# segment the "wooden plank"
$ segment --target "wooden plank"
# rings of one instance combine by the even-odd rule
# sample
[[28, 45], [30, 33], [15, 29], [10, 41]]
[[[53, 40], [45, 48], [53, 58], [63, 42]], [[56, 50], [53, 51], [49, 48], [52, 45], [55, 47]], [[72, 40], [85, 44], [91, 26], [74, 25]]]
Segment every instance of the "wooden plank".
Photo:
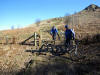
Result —
[[31, 36], [22, 42], [20, 43], [23, 44], [27, 41], [33, 37], [35, 36], [33, 35]]

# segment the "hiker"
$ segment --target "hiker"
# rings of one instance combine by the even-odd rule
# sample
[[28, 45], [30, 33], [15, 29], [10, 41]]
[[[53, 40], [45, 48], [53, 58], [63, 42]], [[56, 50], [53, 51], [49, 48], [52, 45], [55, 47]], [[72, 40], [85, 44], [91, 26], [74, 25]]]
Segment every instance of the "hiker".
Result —
[[52, 39], [55, 40], [56, 40], [56, 36], [57, 34], [59, 38], [59, 36], [58, 31], [55, 26], [53, 26], [50, 33], [52, 35]]
[[65, 25], [65, 30], [66, 28], [65, 33], [65, 38], [66, 42], [65, 40], [65, 45], [67, 48], [70, 44], [70, 42], [73, 38], [74, 41], [75, 37], [75, 33], [73, 29], [69, 29], [68, 26], [69, 25]]

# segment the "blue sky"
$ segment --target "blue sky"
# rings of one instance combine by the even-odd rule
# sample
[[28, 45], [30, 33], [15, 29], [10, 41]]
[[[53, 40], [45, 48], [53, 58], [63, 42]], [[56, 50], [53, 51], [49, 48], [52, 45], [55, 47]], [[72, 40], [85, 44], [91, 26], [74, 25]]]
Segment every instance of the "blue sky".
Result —
[[73, 14], [74, 12], [78, 12], [82, 10], [87, 6], [91, 4], [95, 4], [99, 6], [100, 6], [100, 1], [98, 0], [0, 0], [0, 30], [7, 29], [11, 29], [11, 26], [13, 26], [17, 28], [18, 27], [23, 27], [28, 26], [28, 25], [33, 23], [38, 19], [43, 20], [51, 18], [64, 16], [66, 13]]

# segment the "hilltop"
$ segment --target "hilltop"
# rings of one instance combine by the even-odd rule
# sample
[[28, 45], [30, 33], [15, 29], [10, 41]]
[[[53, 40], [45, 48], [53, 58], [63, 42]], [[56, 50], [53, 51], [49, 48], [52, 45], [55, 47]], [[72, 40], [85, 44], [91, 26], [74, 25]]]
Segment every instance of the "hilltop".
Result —
[[90, 11], [98, 11], [99, 10], [100, 12], [100, 7], [94, 4], [92, 4], [90, 5], [83, 10]]

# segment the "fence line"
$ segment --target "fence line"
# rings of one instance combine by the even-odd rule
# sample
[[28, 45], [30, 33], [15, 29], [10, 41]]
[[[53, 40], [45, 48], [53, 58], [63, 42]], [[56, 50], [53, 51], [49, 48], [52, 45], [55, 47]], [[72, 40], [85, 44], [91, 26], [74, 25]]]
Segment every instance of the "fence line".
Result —
[[16, 37], [10, 37], [6, 36], [4, 37], [0, 37], [0, 44], [16, 44], [17, 42], [16, 43], [17, 39]]

